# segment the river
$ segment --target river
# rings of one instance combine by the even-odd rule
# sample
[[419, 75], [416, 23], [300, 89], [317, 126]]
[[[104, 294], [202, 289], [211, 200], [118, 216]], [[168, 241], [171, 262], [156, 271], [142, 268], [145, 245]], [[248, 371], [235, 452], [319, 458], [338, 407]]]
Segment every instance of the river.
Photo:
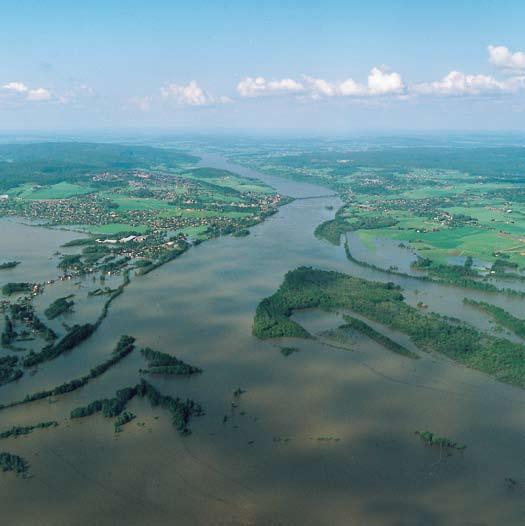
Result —
[[[203, 374], [189, 378], [151, 379], [161, 392], [199, 400], [207, 414], [192, 421], [190, 437], [179, 437], [163, 411], [137, 399], [129, 405], [138, 418], [116, 436], [112, 424], [99, 415], [77, 421], [66, 419], [71, 409], [136, 383], [144, 363], [137, 351], [91, 384], [54, 402], [42, 401], [1, 412], [2, 428], [54, 419], [61, 426], [0, 444], [0, 450], [11, 450], [30, 461], [32, 478], [0, 476], [0, 499], [4, 523], [23, 525], [205, 524], [216, 525], [470, 525], [522, 525], [525, 514], [525, 420], [523, 416], [525, 392], [436, 356], [424, 355], [417, 362], [392, 353], [375, 344], [359, 342], [350, 350], [337, 349], [316, 341], [262, 342], [251, 336], [252, 317], [259, 300], [275, 291], [287, 271], [304, 264], [402, 284], [409, 302], [425, 301], [432, 310], [455, 315], [487, 329], [488, 319], [463, 306], [463, 296], [481, 298], [485, 295], [389, 275], [347, 262], [343, 249], [314, 238], [315, 226], [332, 217], [341, 202], [328, 189], [269, 176], [230, 163], [217, 156], [204, 155], [201, 165], [223, 168], [265, 181], [281, 193], [298, 198], [242, 238], [226, 237], [205, 242], [145, 277], [137, 278], [111, 306], [110, 314], [93, 337], [70, 353], [40, 367], [36, 375], [0, 388], [0, 404], [17, 399], [28, 393], [75, 378], [106, 359], [121, 334], [135, 335], [138, 344], [169, 353], [203, 369]], [[429, 429], [467, 444], [467, 450], [450, 455], [424, 446], [413, 431]], [[302, 313], [302, 321], [315, 332], [334, 324], [333, 317]], [[68, 235], [53, 230], [41, 253], [51, 255]], [[11, 253], [15, 240], [8, 223], [2, 221], [2, 252]], [[498, 302], [516, 313], [522, 300], [498, 296]], [[301, 351], [284, 358], [276, 343], [295, 345]], [[38, 236], [44, 229], [25, 226], [29, 236]], [[246, 391], [237, 401], [232, 394], [239, 386]]]

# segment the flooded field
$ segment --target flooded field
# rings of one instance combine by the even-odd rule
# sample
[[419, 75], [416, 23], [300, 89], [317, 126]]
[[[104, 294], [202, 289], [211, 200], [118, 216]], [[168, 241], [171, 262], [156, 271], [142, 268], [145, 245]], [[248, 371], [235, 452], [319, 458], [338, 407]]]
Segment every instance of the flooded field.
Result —
[[[226, 162], [215, 156], [204, 156], [202, 164], [260, 178], [283, 194], [298, 198], [242, 238], [226, 237], [205, 242], [146, 276], [136, 277], [111, 307], [108, 316], [92, 338], [18, 382], [0, 387], [0, 404], [78, 377], [106, 359], [122, 334], [134, 335], [139, 345], [170, 353], [204, 370], [203, 374], [188, 378], [150, 379], [164, 393], [200, 401], [207, 414], [192, 420], [190, 437], [179, 437], [165, 412], [137, 399], [129, 405], [138, 418], [117, 435], [111, 422], [98, 415], [77, 421], [68, 420], [70, 410], [138, 382], [144, 362], [137, 351], [84, 388], [67, 395], [1, 411], [1, 429], [55, 419], [59, 427], [0, 442], [0, 448], [21, 455], [30, 462], [31, 479], [0, 474], [0, 499], [4, 523], [22, 525], [205, 524], [288, 525], [292, 524], [419, 525], [522, 525], [525, 514], [525, 392], [453, 363], [442, 357], [421, 353], [419, 361], [402, 357], [365, 338], [356, 338], [346, 350], [314, 340], [259, 341], [250, 334], [253, 317], [258, 302], [275, 291], [287, 271], [304, 264], [402, 285], [409, 304], [426, 303], [428, 310], [461, 318], [485, 330], [492, 330], [488, 318], [463, 304], [463, 297], [489, 300], [520, 316], [524, 299], [449, 287], [388, 274], [355, 265], [347, 260], [343, 249], [314, 238], [315, 226], [331, 218], [341, 202], [324, 188], [271, 177]], [[0, 285], [8, 281], [43, 281], [57, 278], [55, 250], [80, 234], [1, 221], [1, 260], [21, 259], [22, 265], [0, 274]], [[35, 304], [39, 311], [59, 296], [75, 293], [80, 300], [69, 321], [95, 319], [101, 304], [98, 298], [87, 298], [91, 277], [79, 282], [60, 282], [49, 286]], [[425, 446], [413, 432], [428, 429], [468, 445], [465, 451], [450, 454]], [[310, 311], [297, 314], [295, 319], [316, 335], [343, 322], [336, 316]], [[279, 352], [281, 344], [297, 347], [300, 351], [286, 357]], [[375, 250], [389, 266], [388, 246], [378, 245]], [[235, 400], [233, 392], [239, 387], [247, 391]], [[401, 255], [392, 259], [402, 271]], [[395, 340], [403, 337], [381, 329]]]

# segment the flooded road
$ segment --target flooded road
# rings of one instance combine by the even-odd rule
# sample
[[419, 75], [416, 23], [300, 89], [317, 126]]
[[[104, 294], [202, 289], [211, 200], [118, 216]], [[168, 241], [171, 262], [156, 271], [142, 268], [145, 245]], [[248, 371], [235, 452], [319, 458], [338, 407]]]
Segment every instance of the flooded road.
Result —
[[[5, 524], [30, 525], [199, 524], [222, 525], [470, 525], [522, 525], [525, 514], [525, 392], [436, 356], [424, 355], [417, 361], [397, 355], [371, 341], [358, 340], [351, 350], [337, 349], [314, 340], [258, 341], [250, 333], [257, 302], [277, 289], [287, 271], [304, 264], [384, 281], [396, 281], [405, 289], [408, 302], [425, 301], [431, 310], [454, 315], [488, 329], [488, 320], [463, 306], [463, 296], [487, 299], [488, 295], [385, 274], [350, 263], [342, 249], [314, 238], [315, 226], [333, 217], [341, 202], [328, 191], [318, 186], [271, 177], [206, 154], [201, 165], [223, 168], [265, 181], [281, 193], [298, 198], [242, 238], [226, 237], [205, 242], [146, 276], [134, 278], [93, 337], [68, 354], [39, 367], [35, 375], [0, 388], [0, 404], [84, 374], [106, 359], [122, 333], [137, 337], [137, 344], [168, 352], [204, 370], [202, 374], [189, 378], [149, 379], [165, 394], [193, 398], [202, 404], [207, 414], [192, 421], [190, 437], [180, 437], [163, 411], [137, 399], [128, 406], [138, 418], [116, 436], [112, 423], [98, 415], [77, 421], [67, 420], [70, 410], [98, 398], [112, 396], [117, 389], [137, 383], [144, 363], [137, 351], [84, 388], [50, 402], [42, 401], [0, 412], [1, 428], [57, 419], [61, 426], [24, 437], [0, 441], [0, 449], [21, 455], [29, 461], [32, 478], [26, 479], [0, 474], [0, 501]], [[424, 446], [413, 431], [428, 429], [468, 445], [466, 450], [450, 455]], [[10, 228], [2, 226], [2, 260], [18, 254], [25, 262], [14, 270], [21, 273], [26, 261]], [[38, 253], [49, 257], [62, 242], [79, 235], [53, 231]], [[315, 333], [334, 326], [333, 316], [318, 319], [311, 313], [302, 316]], [[516, 312], [523, 299], [501, 297], [490, 299]], [[50, 261], [49, 268], [42, 266], [36, 279], [56, 276], [56, 262]], [[300, 351], [284, 358], [278, 345], [292, 345]], [[232, 394], [239, 386], [246, 391], [237, 401]], [[37, 237], [47, 230], [25, 226]]]

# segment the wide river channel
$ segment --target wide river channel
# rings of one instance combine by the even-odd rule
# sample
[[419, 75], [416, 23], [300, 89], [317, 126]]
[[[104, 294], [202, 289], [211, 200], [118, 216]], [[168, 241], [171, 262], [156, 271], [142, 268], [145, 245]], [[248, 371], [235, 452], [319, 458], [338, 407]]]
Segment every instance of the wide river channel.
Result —
[[[459, 317], [483, 329], [491, 328], [487, 318], [463, 305], [463, 297], [488, 298], [483, 294], [385, 274], [353, 264], [346, 259], [344, 249], [314, 238], [314, 227], [333, 216], [341, 201], [325, 188], [269, 176], [229, 163], [216, 155], [203, 155], [202, 165], [226, 169], [267, 182], [280, 193], [298, 198], [242, 238], [224, 237], [196, 245], [178, 259], [141, 278], [134, 278], [123, 294], [111, 305], [109, 315], [92, 338], [66, 355], [41, 366], [36, 374], [0, 388], [0, 404], [17, 400], [29, 393], [76, 378], [106, 359], [122, 333], [137, 337], [137, 345], [171, 353], [204, 371], [190, 378], [150, 378], [160, 391], [175, 396], [190, 397], [203, 404], [206, 414], [191, 421], [192, 435], [179, 437], [166, 412], [137, 399], [128, 407], [138, 418], [116, 435], [112, 423], [99, 415], [72, 421], [67, 418], [71, 409], [99, 398], [111, 397], [117, 389], [138, 383], [144, 362], [137, 351], [88, 386], [68, 395], [1, 411], [0, 429], [54, 419], [61, 423], [56, 429], [37, 431], [26, 437], [0, 441], [0, 451], [12, 451], [30, 461], [30, 479], [0, 473], [0, 509], [2, 524], [21, 525], [309, 525], [404, 526], [525, 524], [525, 392], [437, 356], [422, 354], [419, 360], [408, 359], [367, 340], [356, 338], [351, 351], [314, 340], [263, 342], [250, 335], [254, 311], [259, 301], [275, 291], [287, 271], [303, 265], [342, 271], [365, 278], [400, 283], [410, 304], [422, 301], [433, 311]], [[24, 262], [12, 272], [39, 280], [57, 277], [56, 260], [48, 259], [64, 241], [79, 236], [75, 233], [49, 230], [4, 220], [0, 222], [0, 260], [20, 256]], [[465, 451], [450, 454], [424, 445], [413, 431], [428, 429], [468, 445]], [[305, 311], [295, 317], [315, 334], [342, 323], [337, 316]], [[523, 299], [490, 296], [490, 300], [517, 314], [523, 313]], [[81, 315], [95, 320], [100, 304], [86, 303]], [[285, 358], [278, 345], [293, 345], [301, 350]], [[56, 285], [55, 298], [74, 284]], [[239, 386], [246, 392], [236, 400], [232, 394]]]

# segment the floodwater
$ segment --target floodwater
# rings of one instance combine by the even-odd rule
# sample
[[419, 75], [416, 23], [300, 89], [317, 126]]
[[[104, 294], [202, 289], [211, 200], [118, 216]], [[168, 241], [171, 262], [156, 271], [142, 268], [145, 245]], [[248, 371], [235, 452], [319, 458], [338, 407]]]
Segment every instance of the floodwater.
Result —
[[[68, 354], [39, 367], [35, 374], [0, 389], [0, 404], [19, 399], [25, 394], [75, 378], [106, 359], [122, 333], [136, 336], [138, 345], [168, 352], [203, 369], [203, 374], [189, 378], [150, 379], [164, 393], [199, 400], [207, 414], [191, 421], [192, 435], [180, 437], [163, 411], [137, 399], [128, 406], [138, 417], [115, 436], [112, 423], [99, 415], [76, 421], [66, 419], [71, 409], [136, 383], [144, 363], [137, 351], [84, 388], [64, 396], [1, 411], [1, 428], [57, 419], [60, 427], [0, 442], [0, 449], [21, 455], [30, 462], [32, 479], [0, 473], [0, 501], [4, 523], [22, 525], [196, 525], [454, 525], [523, 525], [525, 514], [525, 391], [499, 383], [485, 375], [456, 365], [442, 357], [424, 354], [416, 361], [391, 352], [370, 340], [358, 339], [349, 351], [312, 340], [259, 341], [250, 335], [254, 310], [259, 301], [276, 290], [287, 271], [304, 264], [401, 284], [411, 305], [423, 300], [432, 310], [461, 318], [489, 330], [488, 318], [462, 304], [464, 296], [492, 301], [519, 315], [523, 300], [442, 286], [374, 271], [347, 262], [343, 248], [315, 239], [313, 232], [318, 223], [331, 218], [341, 202], [330, 194], [325, 188], [269, 177], [206, 155], [202, 165], [229, 169], [270, 182], [279, 192], [299, 198], [241, 238], [227, 237], [206, 242], [145, 277], [136, 278], [111, 307], [109, 315], [93, 337]], [[427, 429], [468, 445], [466, 450], [449, 455], [423, 445], [413, 431]], [[15, 234], [3, 222], [0, 259], [24, 258]], [[48, 240], [37, 250], [47, 258], [65, 241], [64, 232], [25, 227]], [[338, 325], [336, 317], [298, 312], [306, 327], [318, 332]], [[55, 261], [48, 267], [30, 266], [40, 279], [56, 277]], [[78, 295], [78, 318], [92, 311], [81, 302], [88, 286], [86, 282]], [[38, 301], [45, 308], [46, 300], [63, 294], [50, 287]], [[301, 351], [284, 358], [278, 345], [293, 345]], [[247, 390], [233, 406], [233, 391], [239, 387]], [[402, 334], [387, 333], [402, 343]]]

